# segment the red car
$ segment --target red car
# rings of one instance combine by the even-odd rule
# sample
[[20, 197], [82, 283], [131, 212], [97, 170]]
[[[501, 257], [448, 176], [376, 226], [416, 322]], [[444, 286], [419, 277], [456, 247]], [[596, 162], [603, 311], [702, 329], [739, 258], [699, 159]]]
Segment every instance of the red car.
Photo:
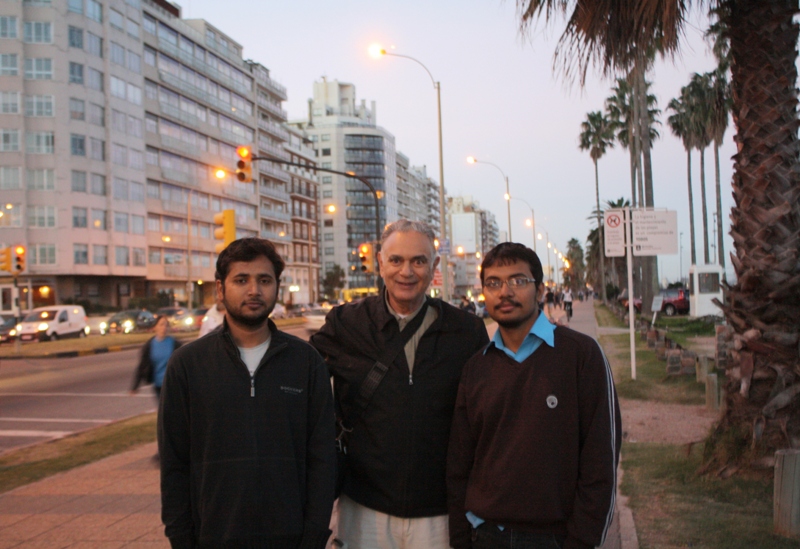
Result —
[[[667, 316], [673, 316], [677, 314], [688, 314], [690, 309], [689, 299], [689, 295], [688, 291], [682, 288], [674, 288], [672, 289], [663, 290], [659, 293], [662, 297], [662, 305], [659, 311]], [[624, 290], [617, 300], [627, 309], [628, 303], [627, 292]], [[641, 313], [642, 309], [642, 302], [641, 298], [634, 298], [634, 307], [637, 313]]]

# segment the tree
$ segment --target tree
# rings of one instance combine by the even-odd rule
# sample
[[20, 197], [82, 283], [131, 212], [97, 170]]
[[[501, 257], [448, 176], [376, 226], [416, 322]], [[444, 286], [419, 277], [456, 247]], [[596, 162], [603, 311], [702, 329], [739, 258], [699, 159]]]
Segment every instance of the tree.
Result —
[[322, 281], [322, 290], [327, 300], [336, 300], [338, 297], [338, 292], [345, 287], [345, 272], [338, 264], [334, 264], [331, 269], [327, 271]]
[[712, 138], [710, 128], [711, 124], [710, 89], [707, 75], [702, 75], [694, 73], [686, 89], [687, 98], [691, 107], [689, 111], [695, 130], [695, 147], [700, 151], [700, 171], [701, 207], [704, 242], [704, 264], [710, 264], [708, 216], [705, 177], [705, 149], [710, 145]]
[[[792, 439], [800, 436], [800, 408], [797, 404], [800, 384], [800, 357], [797, 350], [800, 339], [800, 276], [796, 270], [800, 251], [800, 146], [798, 137], [797, 59], [798, 25], [794, 22], [798, 0], [715, 0], [730, 45], [732, 116], [736, 127], [731, 224], [735, 253], [731, 258], [738, 281], [727, 287], [722, 310], [738, 341], [727, 366], [726, 411], [716, 429], [707, 458], [713, 462], [738, 461], [744, 465], [791, 444]], [[561, 66], [567, 78], [579, 77], [583, 83], [587, 68], [596, 61], [607, 75], [630, 70], [638, 51], [657, 44], [665, 56], [676, 53], [690, 6], [708, 6], [712, 0], [622, 0], [614, 3], [595, 0], [518, 0], [523, 29], [541, 16], [554, 21], [560, 13], [567, 13], [567, 25], [556, 51], [556, 66]]]
[[692, 103], [685, 86], [683, 87], [679, 98], [672, 99], [667, 108], [674, 113], [668, 117], [668, 124], [675, 135], [680, 138], [687, 153], [687, 171], [690, 236], [691, 261], [693, 265], [697, 263], [696, 254], [695, 230], [691, 164], [691, 151], [695, 146], [697, 130], [692, 115]]
[[568, 240], [565, 256], [568, 261], [568, 268], [566, 264], [563, 273], [563, 285], [569, 288], [575, 292], [584, 288], [586, 267], [584, 261], [584, 253], [579, 241], [575, 238]]
[[[614, 134], [612, 125], [608, 117], [598, 110], [587, 114], [587, 118], [581, 125], [580, 143], [578, 147], [582, 150], [588, 150], [593, 161], [595, 169], [596, 203], [597, 207], [597, 220], [598, 228], [602, 226], [599, 195], [599, 176], [598, 161], [605, 153], [607, 149], [613, 147]], [[605, 270], [600, 263], [600, 278], [602, 291], [601, 295], [604, 303], [607, 299], [605, 285]], [[600, 243], [600, 253], [604, 256], [602, 237]]]

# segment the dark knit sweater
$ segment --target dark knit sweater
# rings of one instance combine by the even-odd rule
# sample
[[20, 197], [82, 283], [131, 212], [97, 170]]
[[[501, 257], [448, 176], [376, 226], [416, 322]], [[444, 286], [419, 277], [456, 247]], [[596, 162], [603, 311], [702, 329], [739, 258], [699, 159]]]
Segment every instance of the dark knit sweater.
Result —
[[593, 339], [567, 328], [559, 327], [554, 331], [555, 347], [543, 344], [525, 361], [518, 363], [490, 344], [486, 353], [478, 353], [465, 366], [462, 374], [451, 433], [447, 463], [451, 545], [456, 549], [471, 548], [471, 526], [465, 515], [468, 510], [488, 522], [523, 531], [567, 535], [564, 549], [595, 547], [602, 544], [613, 514], [616, 485], [616, 469], [621, 441], [621, 424], [619, 408], [609, 367], [600, 347]]

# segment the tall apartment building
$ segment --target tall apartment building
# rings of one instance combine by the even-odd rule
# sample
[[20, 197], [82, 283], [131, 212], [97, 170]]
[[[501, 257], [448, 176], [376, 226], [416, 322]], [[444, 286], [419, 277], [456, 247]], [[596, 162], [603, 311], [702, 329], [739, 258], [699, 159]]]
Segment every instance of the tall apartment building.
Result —
[[449, 216], [452, 244], [450, 260], [454, 263], [455, 278], [453, 287], [457, 295], [471, 295], [480, 289], [479, 268], [481, 257], [498, 244], [498, 230], [494, 214], [486, 210], [480, 208], [479, 203], [470, 196], [452, 197], [449, 202]]
[[[352, 172], [368, 180], [379, 194], [380, 231], [388, 223], [398, 219], [397, 165], [394, 136], [376, 124], [375, 103], [369, 109], [363, 100], [357, 105], [355, 85], [323, 79], [313, 85], [313, 99], [310, 106], [310, 119], [292, 123], [302, 129], [314, 145], [319, 167], [345, 172]], [[377, 282], [377, 274], [362, 274], [356, 249], [360, 243], [376, 241], [376, 217], [374, 195], [361, 181], [345, 176], [319, 172], [322, 211], [321, 244], [322, 277], [336, 265], [345, 270], [348, 288], [374, 286]]]
[[[232, 176], [238, 145], [253, 145], [256, 153], [289, 160], [283, 145], [288, 139], [281, 102], [286, 99], [286, 90], [272, 79], [264, 66], [242, 59], [242, 46], [204, 20], [182, 20], [178, 5], [162, 0], [38, 0], [0, 4], [0, 189], [9, 208], [0, 220], [0, 244], [27, 244], [29, 251], [28, 269], [21, 278], [30, 307], [80, 298], [124, 308], [131, 298], [165, 292], [184, 302], [191, 287], [196, 301], [213, 302], [213, 283], [214, 261], [213, 214], [225, 209], [235, 210], [238, 237], [261, 235], [274, 240], [283, 256], [292, 261], [290, 177], [278, 164], [257, 164], [252, 183], [241, 183]], [[0, 310], [10, 308], [10, 278], [0, 278]], [[219, 167], [229, 172], [222, 180], [215, 175]]]

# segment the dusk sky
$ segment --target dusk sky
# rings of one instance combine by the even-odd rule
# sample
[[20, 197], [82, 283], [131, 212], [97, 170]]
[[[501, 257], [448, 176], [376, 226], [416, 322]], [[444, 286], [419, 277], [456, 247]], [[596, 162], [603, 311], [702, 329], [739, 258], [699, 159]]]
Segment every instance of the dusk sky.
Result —
[[[577, 238], [585, 248], [587, 234], [595, 222], [587, 219], [595, 205], [594, 167], [589, 154], [578, 149], [579, 128], [588, 111], [601, 110], [614, 81], [591, 73], [583, 90], [553, 72], [553, 55], [564, 21], [540, 24], [525, 36], [520, 33], [515, 1], [492, 0], [385, 1], [345, 0], [336, 2], [311, 0], [253, 2], [204, 0], [183, 0], [183, 18], [203, 18], [243, 45], [245, 57], [266, 65], [274, 79], [287, 87], [289, 99], [284, 105], [291, 120], [305, 118], [313, 82], [323, 77], [356, 85], [357, 100], [377, 101], [377, 123], [395, 136], [397, 149], [407, 155], [413, 165], [427, 165], [428, 174], [438, 180], [438, 161], [435, 90], [426, 72], [411, 60], [387, 57], [376, 60], [368, 56], [367, 49], [373, 42], [423, 62], [442, 86], [445, 185], [450, 196], [470, 195], [495, 215], [501, 231], [508, 227], [502, 175], [492, 166], [467, 164], [468, 155], [497, 164], [509, 178], [511, 194], [534, 207], [538, 233], [547, 230], [551, 241], [562, 251], [570, 238]], [[682, 239], [684, 277], [688, 272], [690, 261], [686, 152], [666, 124], [667, 112], [662, 113], [661, 138], [652, 145], [655, 207], [676, 210]], [[705, 16], [697, 10], [690, 15], [682, 51], [675, 60], [659, 60], [648, 76], [662, 112], [694, 73], [711, 71], [716, 63], [701, 35], [707, 26]], [[599, 161], [601, 202], [630, 197], [629, 153], [618, 145]], [[732, 160], [735, 149], [731, 124], [720, 152], [724, 232], [729, 232]], [[532, 245], [532, 230], [524, 224], [531, 211], [522, 201], [511, 200], [513, 240]], [[703, 262], [699, 153], [692, 158], [698, 262]], [[715, 201], [713, 147], [706, 151], [706, 184], [710, 238]], [[681, 275], [679, 255], [659, 257], [659, 280], [677, 281]], [[546, 265], [545, 247], [540, 240], [536, 248]], [[726, 258], [732, 249], [732, 240], [725, 236]], [[733, 271], [727, 258], [729, 279]]]

